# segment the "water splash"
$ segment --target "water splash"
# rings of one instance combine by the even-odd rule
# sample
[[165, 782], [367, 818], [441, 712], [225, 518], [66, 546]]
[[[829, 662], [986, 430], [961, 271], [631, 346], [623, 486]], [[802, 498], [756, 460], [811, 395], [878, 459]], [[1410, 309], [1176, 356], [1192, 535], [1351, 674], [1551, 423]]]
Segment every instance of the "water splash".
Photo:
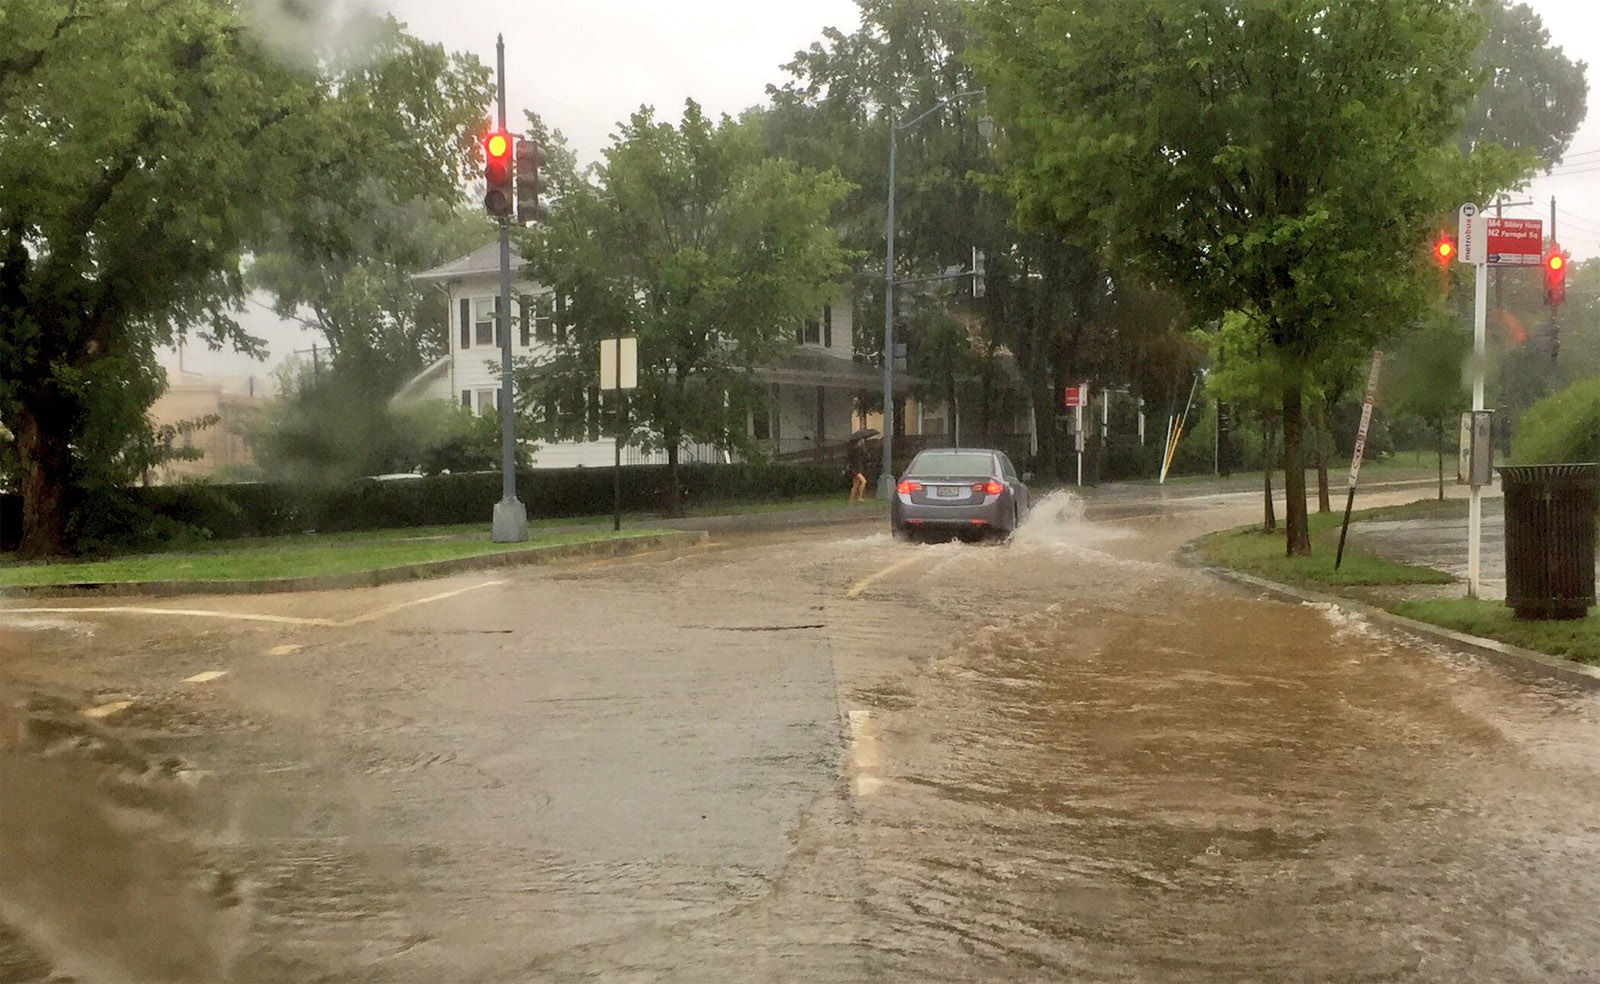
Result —
[[1076, 493], [1064, 490], [1058, 490], [1048, 494], [1034, 503], [1022, 524], [1011, 537], [1011, 544], [1014, 548], [1052, 550], [1080, 548], [1126, 535], [1124, 532], [1086, 521], [1084, 500]]

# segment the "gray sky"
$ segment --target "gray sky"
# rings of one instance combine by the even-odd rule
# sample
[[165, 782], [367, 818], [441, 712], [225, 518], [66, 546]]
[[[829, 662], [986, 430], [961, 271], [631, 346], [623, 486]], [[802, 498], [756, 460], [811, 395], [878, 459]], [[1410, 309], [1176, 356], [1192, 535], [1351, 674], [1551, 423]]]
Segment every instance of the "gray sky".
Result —
[[[616, 125], [642, 104], [655, 105], [663, 118], [676, 119], [685, 98], [693, 97], [713, 113], [734, 113], [764, 100], [766, 85], [785, 79], [779, 66], [820, 36], [826, 25], [851, 30], [860, 22], [854, 0], [819, 0], [790, 4], [743, 0], [592, 0], [572, 4], [506, 3], [501, 0], [370, 0], [403, 20], [414, 34], [458, 50], [470, 50], [493, 66], [495, 32], [506, 35], [508, 112], [514, 128], [523, 108], [537, 109], [551, 125], [563, 131], [583, 159], [593, 159], [607, 143]], [[1512, 214], [1548, 219], [1550, 196], [1558, 197], [1561, 243], [1580, 259], [1600, 255], [1600, 113], [1592, 112], [1573, 142], [1568, 161], [1554, 175], [1533, 181], [1528, 195], [1540, 204]], [[1590, 105], [1600, 104], [1600, 3], [1595, 0], [1530, 0], [1557, 44], [1590, 64]], [[292, 349], [310, 347], [312, 336], [253, 310], [246, 319], [250, 329], [269, 338], [269, 365], [275, 365]], [[265, 367], [227, 354], [189, 350], [185, 365], [196, 372], [265, 373]]]

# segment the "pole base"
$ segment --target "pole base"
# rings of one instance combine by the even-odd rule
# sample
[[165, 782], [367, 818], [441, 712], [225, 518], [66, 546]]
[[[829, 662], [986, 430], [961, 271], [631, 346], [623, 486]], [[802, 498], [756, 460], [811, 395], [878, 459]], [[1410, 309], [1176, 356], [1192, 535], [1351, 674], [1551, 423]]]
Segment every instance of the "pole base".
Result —
[[513, 543], [524, 542], [529, 539], [529, 527], [525, 505], [516, 498], [502, 500], [496, 503], [493, 510], [491, 541], [497, 543]]
[[895, 484], [893, 477], [889, 475], [885, 474], [879, 477], [877, 493], [878, 498], [888, 501], [894, 494]]

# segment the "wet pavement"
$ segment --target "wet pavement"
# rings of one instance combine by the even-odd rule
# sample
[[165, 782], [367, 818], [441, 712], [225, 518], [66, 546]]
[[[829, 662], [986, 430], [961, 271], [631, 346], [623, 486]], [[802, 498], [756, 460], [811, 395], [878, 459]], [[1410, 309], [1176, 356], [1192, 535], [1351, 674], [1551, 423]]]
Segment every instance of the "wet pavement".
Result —
[[1050, 497], [1008, 547], [898, 544], [873, 525], [741, 537], [654, 556], [322, 595], [94, 604], [101, 612], [3, 610], [0, 641], [0, 980], [655, 981], [1600, 981], [1599, 705], [1593, 696], [1513, 681], [1482, 665], [1390, 635], [1341, 610], [1258, 599], [1170, 561], [1193, 535], [1253, 519], [1253, 497], [1128, 491], [1092, 501]]

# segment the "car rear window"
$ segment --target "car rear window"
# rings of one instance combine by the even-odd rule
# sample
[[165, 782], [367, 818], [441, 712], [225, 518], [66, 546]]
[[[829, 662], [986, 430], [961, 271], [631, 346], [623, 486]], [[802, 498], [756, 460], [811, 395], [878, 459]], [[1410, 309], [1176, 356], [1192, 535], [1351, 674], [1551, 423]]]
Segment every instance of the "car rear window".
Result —
[[993, 455], [981, 452], [947, 452], [938, 454], [926, 453], [918, 455], [905, 474], [910, 477], [966, 477], [989, 476], [993, 470]]

